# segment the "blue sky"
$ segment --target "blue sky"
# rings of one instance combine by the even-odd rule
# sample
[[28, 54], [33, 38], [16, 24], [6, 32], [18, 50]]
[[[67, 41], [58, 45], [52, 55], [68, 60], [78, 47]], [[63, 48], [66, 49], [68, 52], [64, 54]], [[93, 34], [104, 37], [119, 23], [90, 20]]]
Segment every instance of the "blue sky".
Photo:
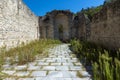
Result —
[[86, 8], [94, 6], [94, 7], [100, 5], [104, 3], [104, 0], [23, 0], [23, 1], [33, 12], [34, 13], [38, 16], [42, 16], [46, 14], [46, 12], [49, 12], [56, 9], [57, 10], [68, 10], [68, 9], [73, 12], [75, 13], [79, 11], [83, 8]]

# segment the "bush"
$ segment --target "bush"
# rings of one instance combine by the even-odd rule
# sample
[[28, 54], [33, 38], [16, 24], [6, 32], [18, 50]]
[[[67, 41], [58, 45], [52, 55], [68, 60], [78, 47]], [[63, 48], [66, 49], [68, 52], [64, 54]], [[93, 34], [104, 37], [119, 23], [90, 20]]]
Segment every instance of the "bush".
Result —
[[80, 40], [76, 40], [74, 39], [70, 41], [71, 47], [74, 52], [78, 54], [79, 52], [80, 50], [81, 52], [82, 46], [79, 41]]
[[120, 50], [119, 50], [115, 52], [108, 50], [105, 49], [99, 46], [94, 44], [95, 43], [85, 42], [81, 42], [78, 40], [72, 40], [71, 42], [71, 46], [73, 50], [78, 56], [80, 60], [84, 63], [86, 63], [83, 65], [91, 65], [93, 68], [93, 76], [94, 80], [120, 80], [120, 71], [119, 73], [120, 69]]

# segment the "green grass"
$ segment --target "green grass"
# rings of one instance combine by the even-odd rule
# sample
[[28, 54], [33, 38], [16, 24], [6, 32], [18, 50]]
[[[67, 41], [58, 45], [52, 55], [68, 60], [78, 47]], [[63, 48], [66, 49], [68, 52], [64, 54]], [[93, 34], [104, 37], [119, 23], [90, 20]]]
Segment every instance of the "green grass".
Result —
[[74, 51], [77, 56], [84, 64], [85, 65], [91, 65], [93, 68], [93, 80], [120, 80], [120, 50], [116, 51], [114, 51], [108, 50], [103, 47], [100, 46], [93, 43], [87, 42], [82, 42], [78, 40], [73, 40], [69, 43], [71, 43], [71, 46], [70, 46], [73, 51]]
[[83, 78], [83, 75], [78, 71], [77, 70], [77, 75], [79, 78]]

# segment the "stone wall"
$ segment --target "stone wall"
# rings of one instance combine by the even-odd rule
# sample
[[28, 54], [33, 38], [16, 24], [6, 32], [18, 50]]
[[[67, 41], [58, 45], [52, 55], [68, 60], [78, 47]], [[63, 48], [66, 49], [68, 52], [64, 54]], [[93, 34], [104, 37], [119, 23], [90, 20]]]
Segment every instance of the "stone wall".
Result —
[[41, 38], [46, 38], [55, 39], [59, 39], [63, 41], [69, 40], [71, 37], [70, 32], [71, 34], [72, 21], [73, 15], [74, 14], [69, 11], [58, 10], [54, 10], [54, 11], [48, 13], [44, 16], [39, 18], [40, 26], [40, 30]]
[[9, 46], [7, 47], [15, 46], [22, 42], [26, 42], [27, 40], [27, 42], [32, 40], [40, 38], [39, 37], [39, 32], [38, 17], [35, 16], [26, 6], [22, 1], [23, 0], [0, 0], [0, 46], [5, 45]]
[[86, 30], [89, 29], [90, 25], [89, 26], [90, 21], [86, 15], [80, 12], [76, 14], [78, 15], [76, 16], [74, 16], [72, 30], [71, 29], [72, 37], [72, 38], [76, 38], [82, 40], [87, 40], [88, 35], [89, 31], [90, 30]]
[[77, 13], [77, 15], [75, 15], [71, 12], [67, 10], [55, 10], [53, 11], [46, 14], [46, 15], [39, 18], [40, 26], [40, 30], [41, 38], [60, 39], [58, 40], [67, 41], [71, 39], [76, 38], [82, 40], [86, 40], [87, 35], [88, 31], [87, 32], [88, 23], [90, 22], [88, 18], [82, 13]]
[[91, 35], [89, 40], [93, 42], [101, 44], [109, 48], [113, 49], [120, 48], [120, 0], [118, 0], [112, 3], [106, 4], [108, 5], [103, 6], [103, 9], [98, 13], [94, 15], [91, 25]]

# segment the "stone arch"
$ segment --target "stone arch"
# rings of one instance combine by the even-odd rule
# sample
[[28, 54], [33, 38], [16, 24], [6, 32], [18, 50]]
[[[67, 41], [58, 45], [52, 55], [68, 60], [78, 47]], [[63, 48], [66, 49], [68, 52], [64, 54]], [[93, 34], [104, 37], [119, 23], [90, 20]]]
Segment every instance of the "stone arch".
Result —
[[[61, 40], [68, 40], [69, 39], [69, 19], [68, 19], [68, 16], [62, 13], [60, 13], [55, 16], [54, 37], [55, 37], [55, 39], [60, 39], [61, 38]], [[63, 30], [62, 30], [62, 34], [60, 33], [59, 28], [60, 28], [60, 26], [63, 26], [61, 27]], [[61, 36], [61, 35], [63, 35]], [[61, 37], [62, 37], [62, 38]]]

